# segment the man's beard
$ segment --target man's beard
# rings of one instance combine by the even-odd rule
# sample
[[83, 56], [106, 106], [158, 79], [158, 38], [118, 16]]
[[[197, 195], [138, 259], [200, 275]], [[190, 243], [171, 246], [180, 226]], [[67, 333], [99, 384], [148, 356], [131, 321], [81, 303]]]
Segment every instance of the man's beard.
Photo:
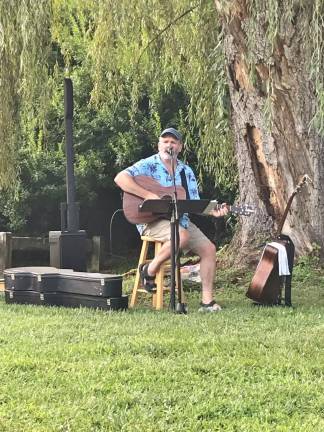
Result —
[[165, 161], [172, 160], [172, 156], [165, 151], [159, 151], [160, 158]]

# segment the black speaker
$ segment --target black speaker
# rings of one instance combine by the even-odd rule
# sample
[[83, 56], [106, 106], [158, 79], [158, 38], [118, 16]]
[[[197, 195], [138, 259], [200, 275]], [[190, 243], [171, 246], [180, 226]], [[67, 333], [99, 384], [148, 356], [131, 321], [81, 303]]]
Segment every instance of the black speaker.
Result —
[[69, 269], [76, 271], [86, 272], [86, 233], [83, 229], [75, 232], [55, 231], [49, 231], [50, 257], [50, 266], [58, 268]]

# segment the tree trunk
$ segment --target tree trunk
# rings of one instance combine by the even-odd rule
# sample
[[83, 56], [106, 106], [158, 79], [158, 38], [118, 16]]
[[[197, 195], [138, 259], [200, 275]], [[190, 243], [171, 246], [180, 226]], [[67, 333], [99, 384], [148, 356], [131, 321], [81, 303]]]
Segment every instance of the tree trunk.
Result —
[[[253, 36], [256, 42], [253, 53], [249, 52], [248, 36], [246, 30], [252, 18], [244, 0], [227, 2], [228, 11], [224, 11], [224, 3], [216, 0], [216, 6], [223, 19], [225, 36], [225, 50], [232, 110], [232, 119], [238, 163], [240, 195], [241, 202], [254, 203], [257, 207], [257, 213], [249, 218], [242, 218], [241, 224], [234, 241], [236, 247], [250, 248], [261, 240], [275, 235], [289, 198], [295, 189], [301, 175], [308, 174], [314, 183], [305, 187], [295, 197], [283, 228], [283, 233], [288, 234], [294, 241], [298, 255], [312, 250], [314, 242], [320, 245], [323, 251], [324, 241], [324, 178], [323, 139], [310, 123], [315, 113], [316, 104], [314, 84], [310, 79], [309, 66], [306, 53], [302, 50], [305, 25], [305, 13], [296, 7], [292, 23], [280, 18], [278, 32], [270, 48], [266, 33], [267, 28], [261, 13], [258, 22], [254, 23], [256, 32]], [[255, 71], [253, 82], [247, 60], [252, 55], [254, 60], [252, 66]], [[270, 126], [266, 106], [270, 102], [272, 115]]]

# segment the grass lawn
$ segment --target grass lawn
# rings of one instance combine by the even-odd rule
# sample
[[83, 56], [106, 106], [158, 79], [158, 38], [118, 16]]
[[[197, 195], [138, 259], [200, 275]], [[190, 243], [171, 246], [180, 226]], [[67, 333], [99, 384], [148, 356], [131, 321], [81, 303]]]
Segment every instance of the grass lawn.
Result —
[[[293, 279], [293, 308], [254, 307], [244, 295], [252, 274], [233, 271], [219, 271], [216, 285], [217, 299], [225, 309], [219, 314], [198, 314], [199, 292], [195, 289], [188, 290], [189, 315], [173, 315], [167, 310], [157, 313], [144, 305], [132, 311], [110, 313], [87, 309], [71, 309], [34, 306], [6, 305], [1, 294], [0, 299], [1, 327], [0, 336], [0, 431], [230, 431], [246, 432], [261, 431], [324, 431], [324, 272], [306, 260], [296, 267]], [[129, 292], [133, 279], [129, 278], [124, 281], [124, 291]]]

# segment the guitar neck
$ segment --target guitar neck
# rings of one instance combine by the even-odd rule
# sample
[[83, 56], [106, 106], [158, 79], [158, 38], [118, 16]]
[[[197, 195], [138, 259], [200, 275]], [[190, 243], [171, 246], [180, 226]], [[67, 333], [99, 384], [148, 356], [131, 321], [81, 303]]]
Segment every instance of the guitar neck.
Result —
[[295, 196], [297, 192], [293, 192], [293, 193], [289, 199], [283, 215], [278, 228], [277, 232], [277, 236], [279, 236], [281, 233], [285, 222], [289, 211], [292, 203], [293, 199]]
[[301, 188], [307, 184], [308, 183], [313, 184], [312, 180], [310, 178], [306, 173], [299, 182], [289, 199], [283, 215], [277, 230], [277, 235], [278, 237], [281, 233], [285, 222], [292, 203], [293, 199], [298, 192], [300, 192]]
[[[249, 216], [255, 212], [255, 210], [253, 206], [245, 204], [243, 205], [238, 206], [234, 205], [230, 205], [226, 204], [226, 207], [230, 213], [232, 213], [236, 215], [245, 216]], [[209, 205], [207, 207], [203, 213], [209, 215], [212, 210], [219, 210], [223, 208], [223, 204], [219, 204], [215, 201], [210, 201]]]
[[[234, 213], [240, 213], [242, 209], [240, 206], [230, 205], [226, 205], [226, 206], [229, 211], [229, 212]], [[214, 206], [214, 210], [218, 210], [222, 209], [222, 205], [221, 204], [217, 204]]]

